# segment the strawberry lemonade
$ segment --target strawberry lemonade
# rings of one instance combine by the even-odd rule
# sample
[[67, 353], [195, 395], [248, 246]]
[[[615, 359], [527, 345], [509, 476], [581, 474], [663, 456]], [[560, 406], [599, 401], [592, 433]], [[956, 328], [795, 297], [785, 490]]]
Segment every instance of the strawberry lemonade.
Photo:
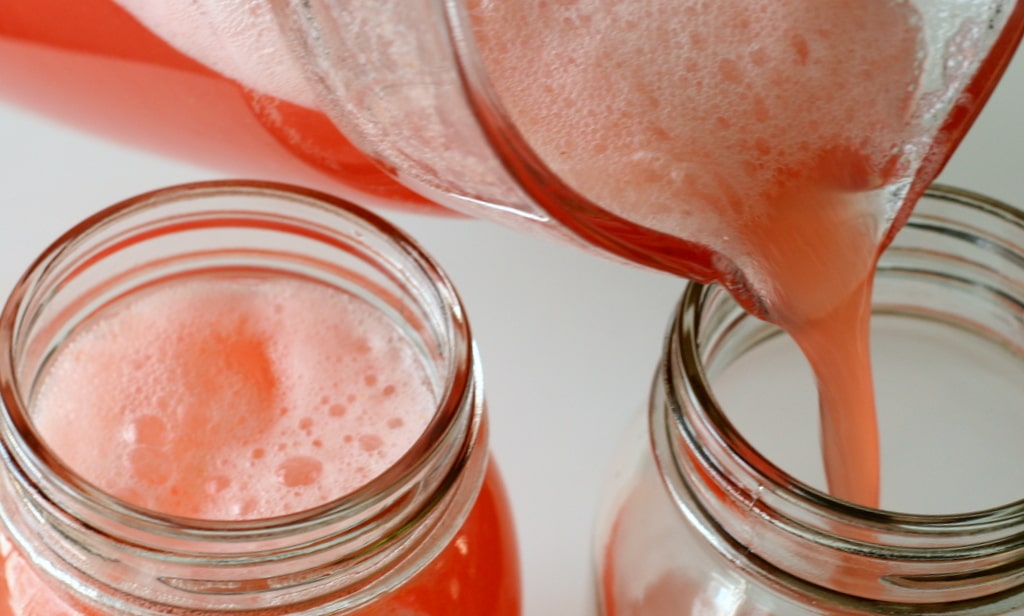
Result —
[[[442, 211], [392, 180], [345, 138], [324, 114], [312, 107], [312, 94], [297, 75], [288, 76], [284, 83], [300, 89], [297, 94], [282, 93], [283, 87], [254, 88], [217, 70], [223, 63], [211, 68], [163, 40], [113, 0], [1, 0], [0, 9], [0, 96], [32, 109], [105, 134], [118, 140], [242, 175], [296, 183], [320, 189], [370, 205], [385, 205], [415, 210]], [[249, 58], [267, 58], [259, 67], [264, 75], [277, 74], [265, 67], [286, 66], [297, 73], [299, 68], [286, 62], [287, 50], [278, 47], [275, 53], [250, 52]], [[186, 28], [208, 33], [193, 17]], [[142, 2], [141, 7], [163, 4]]]
[[[535, 3], [468, 0], [466, 8], [482, 64], [509, 120], [550, 169], [597, 207], [594, 212], [554, 212], [562, 218], [615, 218], [606, 231], [635, 254], [661, 252], [655, 260], [675, 274], [723, 281], [749, 310], [784, 327], [802, 346], [819, 380], [824, 453], [831, 489], [839, 498], [878, 506], [879, 463], [867, 342], [867, 319], [873, 264], [881, 248], [945, 161], [993, 86], [1024, 24], [1020, 6], [1009, 10], [1002, 1], [918, 3], [901, 0], [615, 2], [568, 0]], [[410, 206], [417, 202], [354, 149], [320, 108], [324, 101], [295, 56], [272, 4], [125, 0], [0, 0], [0, 43], [8, 52], [0, 55], [0, 89], [31, 106], [134, 141], [209, 163], [224, 162], [268, 178], [285, 177], [338, 191], [355, 190], [368, 202]], [[351, 4], [342, 25], [359, 29], [359, 15], [397, 10]], [[441, 138], [434, 159], [444, 169], [450, 149]], [[385, 96], [386, 83], [366, 95]], [[328, 13], [331, 3], [309, 3]], [[55, 88], [75, 95], [53, 96]]]
[[713, 277], [727, 285], [749, 310], [781, 326], [798, 342], [812, 365], [819, 387], [824, 457], [831, 491], [841, 499], [878, 507], [879, 459], [867, 336], [873, 266], [886, 239], [933, 176], [967, 125], [943, 125], [994, 41], [986, 38], [990, 19], [1007, 18], [998, 3], [961, 3], [949, 13], [953, 37], [943, 42], [931, 8], [900, 0], [749, 1], [739, 0], [604, 3], [585, 0], [533, 3], [474, 0], [470, 9], [481, 54], [492, 84], [513, 122], [539, 156], [572, 187], [603, 210], [640, 226], [633, 231], [655, 243], [654, 233], [678, 239], [673, 258], [681, 262], [707, 260]]
[[[359, 277], [351, 278], [363, 291], [273, 269], [215, 265], [157, 277], [102, 305], [63, 339], [39, 375], [29, 404], [35, 433], [65, 466], [90, 485], [146, 514], [181, 521], [248, 521], [257, 525], [286, 516], [309, 519], [302, 524], [317, 529], [318, 508], [360, 497], [371, 509], [403, 492], [395, 469], [430, 466], [448, 439], [459, 438], [461, 420], [437, 436], [445, 377], [421, 345], [430, 343], [403, 329], [413, 306], [405, 306], [406, 317], [397, 316], [365, 293], [385, 293], [385, 281], [376, 286]], [[326, 612], [277, 599], [261, 600], [256, 591], [228, 609], [222, 603], [194, 603], [202, 613], [283, 613], [410, 614], [481, 613], [512, 616], [519, 614], [517, 561], [510, 514], [501, 479], [482, 450], [463, 463], [459, 446], [453, 461], [430, 472], [442, 479], [451, 467], [456, 498], [430, 492], [431, 478], [380, 512], [374, 527], [399, 526], [373, 541], [395, 545], [401, 558], [382, 561], [383, 586], [351, 609], [342, 603]], [[75, 593], [39, 572], [38, 561], [5, 544], [3, 615], [123, 613], [115, 604], [93, 601], [96, 589]], [[76, 275], [118, 253], [167, 237], [185, 254], [223, 254], [246, 244], [210, 249], [219, 236], [268, 231], [261, 216], [235, 213], [207, 224], [179, 227], [173, 219], [161, 232], [139, 235], [100, 251], [76, 271]], [[377, 552], [365, 545], [331, 558], [331, 580], [366, 574], [358, 564]], [[273, 231], [265, 247], [278, 253], [291, 241], [284, 231], [300, 212], [284, 199], [270, 204], [292, 218]], [[139, 567], [156, 588], [166, 576], [158, 560]], [[156, 602], [147, 594], [149, 608], [124, 613], [156, 614], [180, 604]], [[426, 546], [422, 557], [396, 539], [407, 535]], [[359, 504], [337, 523], [353, 524], [366, 515]], [[336, 592], [341, 599], [371, 582], [350, 583]], [[359, 246], [340, 245], [346, 256], [366, 257]], [[424, 510], [400, 513], [425, 496]], [[150, 260], [142, 269], [159, 267], [175, 258]], [[118, 583], [96, 573], [96, 588]], [[357, 532], [351, 529], [322, 543], [338, 542]], [[388, 523], [393, 512], [413, 518]], [[318, 227], [313, 246], [323, 242], [323, 227]], [[131, 280], [140, 270], [132, 267], [122, 276]], [[406, 571], [406, 577], [387, 578], [391, 571]], [[367, 236], [373, 229], [361, 228], [356, 235]]]
[[[836, 496], [867, 505], [878, 505], [879, 464], [867, 341], [867, 310], [874, 260], [939, 169], [988, 95], [1016, 42], [1024, 16], [997, 0], [970, 3], [842, 0], [605, 2], [597, 0], [526, 2], [467, 0], [466, 7], [486, 73], [510, 119], [547, 166], [597, 207], [593, 218], [620, 217], [608, 233], [636, 254], [661, 251], [656, 261], [677, 274], [721, 281], [733, 290], [748, 309], [784, 327], [803, 347], [821, 385], [822, 431], [830, 485]], [[30, 106], [144, 145], [202, 161], [362, 196], [363, 202], [413, 206], [418, 202], [352, 147], [319, 108], [316, 90], [291, 53], [271, 3], [203, 3], [133, 0], [0, 0], [0, 91]], [[439, 145], [435, 157], [446, 158], [449, 147]], [[352, 19], [357, 20], [363, 5], [352, 4]]]
[[[867, 317], [874, 261], [926, 185], [933, 179], [988, 95], [1018, 40], [1024, 18], [1019, 3], [885, 0], [748, 0], [511, 2], [468, 0], [465, 7], [486, 74], [511, 123], [552, 171], [596, 206], [589, 212], [554, 212], [562, 218], [593, 217], [636, 254], [659, 251], [665, 270], [724, 282], [749, 310], [780, 325], [799, 341], [819, 382], [823, 447], [832, 493], [862, 505], [878, 506], [879, 462], [867, 339]], [[270, 2], [237, 3], [127, 0], [0, 0], [0, 90], [30, 106], [132, 140], [206, 162], [226, 161], [252, 172], [360, 192], [367, 202], [416, 203], [350, 145], [318, 107], [317, 94], [290, 51]], [[403, 3], [350, 3], [357, 18], [360, 10], [401, 10]], [[447, 148], [437, 147], [434, 158], [448, 156]], [[382, 97], [391, 83], [368, 95]], [[295, 3], [330, 8], [331, 3]]]

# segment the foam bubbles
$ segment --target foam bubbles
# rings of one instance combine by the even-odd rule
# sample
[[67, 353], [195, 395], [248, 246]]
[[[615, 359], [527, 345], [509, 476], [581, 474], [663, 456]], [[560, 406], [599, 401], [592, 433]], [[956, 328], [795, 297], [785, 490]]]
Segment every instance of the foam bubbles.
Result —
[[275, 20], [270, 4], [263, 2], [224, 2], [220, 0], [113, 0], [143, 24], [179, 51], [253, 90], [308, 107], [313, 107], [314, 97], [301, 68], [291, 55], [285, 39]]
[[750, 236], [763, 231], [759, 224], [787, 205], [788, 194], [819, 193], [823, 204], [831, 193], [875, 190], [907, 170], [893, 163], [901, 145], [925, 129], [914, 124], [923, 42], [917, 10], [903, 0], [793, 0], [581, 1], [574, 4], [470, 1], [476, 36], [491, 80], [521, 133], [563, 179], [603, 208], [648, 227], [713, 248], [735, 262], [756, 249]]
[[370, 453], [379, 451], [381, 449], [385, 442], [381, 437], [375, 434], [364, 434], [359, 436], [358, 441], [360, 448], [364, 451]]
[[309, 486], [319, 481], [323, 471], [323, 463], [318, 459], [308, 456], [295, 456], [286, 459], [277, 467], [275, 475], [282, 484], [289, 487]]
[[425, 369], [411, 344], [384, 315], [356, 297], [310, 283], [278, 278], [234, 280], [210, 277], [180, 281], [157, 288], [109, 310], [77, 332], [55, 356], [33, 406], [39, 432], [72, 468], [103, 488], [141, 506], [178, 515], [215, 519], [272, 516], [313, 507], [353, 491], [385, 470], [410, 448], [433, 413], [435, 402]]

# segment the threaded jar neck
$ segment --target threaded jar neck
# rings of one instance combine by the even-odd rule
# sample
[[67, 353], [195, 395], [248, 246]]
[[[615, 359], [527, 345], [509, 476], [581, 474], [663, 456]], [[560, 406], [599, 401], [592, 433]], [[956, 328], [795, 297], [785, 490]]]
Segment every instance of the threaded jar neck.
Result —
[[[766, 585], [804, 604], [826, 605], [845, 613], [882, 614], [911, 613], [1002, 614], [1022, 604], [1019, 594], [1024, 577], [1024, 500], [981, 511], [950, 515], [912, 515], [859, 507], [833, 498], [795, 479], [760, 454], [737, 430], [718, 401], [711, 383], [717, 373], [748, 351], [780, 333], [778, 329], [746, 314], [721, 287], [691, 284], [685, 292], [667, 341], [651, 402], [652, 439], [660, 472], [682, 513], [714, 548]], [[1006, 204], [960, 190], [938, 186], [929, 190], [900, 234], [882, 256], [876, 276], [874, 312], [931, 320], [957, 327], [1022, 355], [1017, 307], [1024, 303], [1024, 216]]]
[[[478, 360], [461, 304], [445, 274], [409, 238], [384, 221], [345, 202], [301, 188], [257, 182], [207, 182], [159, 190], [122, 202], [78, 225], [49, 248], [19, 281], [0, 319], [0, 388], [4, 409], [0, 426], [4, 456], [0, 510], [11, 541], [47, 576], [55, 577], [73, 599], [112, 613], [145, 614], [255, 610], [268, 614], [337, 614], [359, 606], [410, 578], [447, 544], [466, 517], [483, 481], [487, 450]], [[52, 355], [76, 328], [109, 304], [160, 282], [208, 272], [245, 272], [305, 279], [352, 294], [380, 311], [406, 335], [427, 370], [437, 402], [435, 413], [411, 448], [384, 472], [351, 493], [308, 510], [266, 519], [213, 521], [162, 515], [113, 497], [65, 465], [32, 425], [32, 398]]]

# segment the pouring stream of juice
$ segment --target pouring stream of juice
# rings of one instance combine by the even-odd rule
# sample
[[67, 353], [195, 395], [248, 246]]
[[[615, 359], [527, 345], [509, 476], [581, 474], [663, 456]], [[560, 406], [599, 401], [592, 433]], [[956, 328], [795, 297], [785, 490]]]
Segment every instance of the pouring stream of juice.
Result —
[[[900, 0], [746, 1], [617, 3], [570, 1], [541, 4], [476, 1], [470, 9], [479, 45], [492, 85], [526, 141], [570, 186], [604, 209], [647, 228], [710, 248], [716, 273], [750, 307], [788, 332], [803, 349], [818, 382], [823, 453], [830, 492], [837, 497], [866, 506], [879, 507], [880, 459], [868, 339], [873, 266], [884, 245], [968, 126], [956, 104], [965, 89], [983, 98], [991, 84], [969, 83], [974, 74], [985, 75], [985, 31], [1010, 13], [1004, 2], [959, 3], [960, 18], [939, 46], [935, 40], [942, 30], [910, 3]], [[958, 124], [942, 123], [959, 113]]]

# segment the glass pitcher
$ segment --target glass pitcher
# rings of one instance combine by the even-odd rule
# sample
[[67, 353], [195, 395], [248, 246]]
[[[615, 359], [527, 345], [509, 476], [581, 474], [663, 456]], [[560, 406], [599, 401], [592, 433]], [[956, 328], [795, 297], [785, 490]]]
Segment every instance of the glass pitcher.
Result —
[[[728, 216], [758, 216], [731, 196], [736, 173], [779, 157], [772, 139], [751, 140], [741, 163], [718, 164], [714, 145], [721, 136], [741, 134], [735, 121], [785, 109], [788, 134], [813, 129], [815, 110], [845, 98], [849, 111], [863, 120], [860, 132], [893, 133], [871, 145], [884, 155], [864, 158], [861, 141], [843, 134], [786, 169], [811, 169], [812, 182], [872, 194], [885, 201], [886, 230], [893, 232], [909, 212], [904, 210], [937, 174], [997, 82], [1024, 30], [1024, 6], [1012, 0], [900, 2], [752, 2], [747, 0], [713, 3], [601, 2], [495, 3], [482, 0], [363, 0], [162, 1], [138, 0], [0, 0], [0, 96], [44, 113], [122, 140], [235, 172], [308, 185], [366, 205], [434, 211], [449, 209], [567, 240], [604, 254], [704, 281], [729, 277], [724, 233], [700, 213], [721, 210]], [[845, 50], [818, 67], [818, 82], [800, 85], [817, 98], [806, 109], [785, 100], [741, 108], [735, 117], [723, 112], [728, 97], [751, 90], [749, 68], [757, 76], [774, 49], [792, 51], [783, 71], [815, 59], [820, 47], [838, 49], [835, 36], [814, 36], [835, 27], [846, 44], [869, 55], [884, 47], [907, 63], [891, 125], [879, 125], [862, 103], [893, 84], [871, 84], [874, 75], [844, 63]], [[580, 115], [621, 119], [610, 147], [579, 142], [584, 158], [566, 163], [557, 144], [544, 143], [552, 125], [531, 123], [530, 110], [562, 110], [553, 123]], [[642, 124], [648, 110], [673, 100], [663, 92], [647, 92], [653, 81], [633, 78], [645, 68], [658, 67], [677, 77], [667, 94], [705, 92], [707, 118], [676, 122], [684, 131]], [[550, 84], [514, 89], [509, 83], [555, 67], [592, 89], [577, 97]], [[658, 180], [679, 174], [686, 186], [665, 194], [646, 191], [645, 174]], [[640, 33], [621, 46], [589, 34], [597, 26]], [[717, 35], [736, 32], [746, 43], [740, 61], [714, 54], [731, 40]], [[567, 38], [587, 49], [568, 55], [538, 48], [546, 39]], [[606, 115], [594, 95], [616, 87], [622, 77], [620, 105]], [[709, 47], [715, 62], [691, 62], [690, 49]], [[783, 39], [771, 39], [758, 23], [782, 23]], [[618, 70], [645, 40], [643, 63]], [[615, 146], [633, 133], [643, 137], [636, 151]], [[587, 155], [605, 148], [603, 163], [590, 165]], [[650, 131], [670, 149], [648, 148]], [[913, 31], [903, 51], [892, 39]], [[677, 144], [701, 144], [675, 158]], [[659, 56], [666, 43], [680, 53]], [[759, 81], [767, 94], [779, 82]], [[872, 57], [876, 70], [893, 63]], [[572, 167], [588, 167], [582, 178]], [[634, 206], [654, 215], [635, 215]]]

